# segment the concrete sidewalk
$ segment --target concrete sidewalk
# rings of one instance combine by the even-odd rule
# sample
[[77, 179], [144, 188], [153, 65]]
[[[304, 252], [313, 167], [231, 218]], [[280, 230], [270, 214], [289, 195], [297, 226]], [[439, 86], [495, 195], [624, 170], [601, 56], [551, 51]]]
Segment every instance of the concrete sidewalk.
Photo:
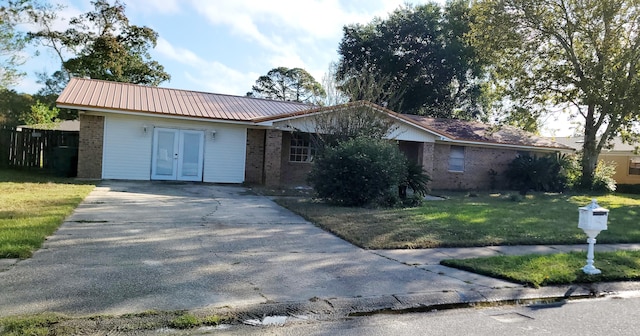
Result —
[[[412, 250], [362, 250], [322, 230], [264, 197], [253, 195], [243, 188], [203, 184], [106, 181], [96, 188], [33, 257], [13, 264], [4, 260], [0, 264], [0, 316], [37, 313], [46, 311], [64, 313], [75, 316], [134, 313], [152, 310], [189, 310], [197, 312], [237, 311], [257, 316], [273, 314], [344, 314], [385, 309], [401, 309], [496, 301], [593, 295], [602, 292], [640, 289], [638, 283], [609, 283], [590, 286], [567, 286], [536, 289], [438, 265], [441, 259], [521, 253], [547, 253], [584, 250], [587, 246], [530, 246]], [[608, 249], [640, 249], [639, 245], [597, 245], [597, 251]]]

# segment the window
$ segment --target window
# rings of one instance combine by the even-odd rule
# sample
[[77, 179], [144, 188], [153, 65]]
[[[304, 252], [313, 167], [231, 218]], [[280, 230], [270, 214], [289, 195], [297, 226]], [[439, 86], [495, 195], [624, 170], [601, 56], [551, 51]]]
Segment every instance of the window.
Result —
[[465, 154], [464, 147], [460, 146], [450, 146], [449, 163], [449, 171], [462, 172], [464, 171], [464, 162]]
[[640, 175], [640, 157], [635, 157], [637, 158], [632, 158], [629, 163], [629, 175]]
[[291, 133], [290, 150], [289, 162], [312, 162], [315, 154], [315, 149], [312, 145], [310, 139], [309, 134], [299, 133]]

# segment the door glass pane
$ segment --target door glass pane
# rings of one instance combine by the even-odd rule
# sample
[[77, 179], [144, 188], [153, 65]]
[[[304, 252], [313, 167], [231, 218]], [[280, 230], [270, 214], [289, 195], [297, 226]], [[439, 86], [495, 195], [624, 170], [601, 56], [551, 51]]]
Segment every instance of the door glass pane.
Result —
[[156, 165], [156, 175], [167, 175], [172, 176], [174, 173], [174, 150], [175, 134], [174, 132], [158, 131], [157, 136], [158, 137], [157, 142]]
[[182, 163], [182, 167], [181, 176], [198, 176], [199, 168], [198, 166], [200, 153], [200, 138], [202, 134], [196, 133], [183, 133]]

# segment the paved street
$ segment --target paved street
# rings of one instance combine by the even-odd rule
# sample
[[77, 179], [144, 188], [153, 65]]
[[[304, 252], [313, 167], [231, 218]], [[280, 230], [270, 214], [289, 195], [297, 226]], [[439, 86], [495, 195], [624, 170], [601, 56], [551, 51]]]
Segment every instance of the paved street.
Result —
[[392, 335], [396, 336], [431, 335], [453, 336], [464, 335], [490, 336], [537, 335], [636, 336], [640, 325], [640, 299], [635, 292], [636, 297], [624, 298], [617, 296], [598, 299], [590, 299], [529, 306], [511, 305], [487, 308], [460, 309], [422, 313], [396, 314], [384, 314], [327, 321], [300, 321], [282, 326], [255, 327], [246, 325], [232, 326], [228, 329], [214, 331], [211, 335], [297, 335], [320, 336], [324, 335], [353, 336]]

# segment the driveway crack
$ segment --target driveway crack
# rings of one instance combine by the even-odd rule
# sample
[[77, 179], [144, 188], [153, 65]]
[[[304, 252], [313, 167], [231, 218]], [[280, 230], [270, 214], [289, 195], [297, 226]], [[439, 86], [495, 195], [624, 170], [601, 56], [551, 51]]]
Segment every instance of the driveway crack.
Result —
[[201, 220], [204, 222], [208, 222], [208, 217], [214, 216], [213, 215], [217, 212], [218, 212], [220, 205], [221, 207], [221, 203], [218, 199], [212, 198], [212, 205], [213, 209], [209, 212], [203, 216], [202, 216]]

